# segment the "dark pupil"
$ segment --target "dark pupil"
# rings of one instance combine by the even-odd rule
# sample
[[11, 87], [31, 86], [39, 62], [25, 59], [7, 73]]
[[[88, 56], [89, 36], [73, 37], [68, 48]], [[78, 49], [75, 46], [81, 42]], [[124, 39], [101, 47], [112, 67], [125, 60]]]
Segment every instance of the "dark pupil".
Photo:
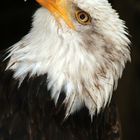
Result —
[[85, 19], [86, 15], [85, 17], [85, 14], [80, 14], [80, 18], [81, 20]]

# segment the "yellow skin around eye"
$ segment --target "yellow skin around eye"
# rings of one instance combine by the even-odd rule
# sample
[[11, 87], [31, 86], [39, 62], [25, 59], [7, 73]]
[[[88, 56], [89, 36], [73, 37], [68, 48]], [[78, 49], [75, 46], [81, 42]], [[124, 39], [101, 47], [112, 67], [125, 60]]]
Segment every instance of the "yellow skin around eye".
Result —
[[[61, 17], [66, 23], [70, 28], [75, 30], [75, 27], [71, 19], [70, 18], [68, 7], [67, 2], [67, 0], [36, 0], [40, 5], [48, 9], [54, 16], [57, 20]], [[83, 25], [87, 25], [91, 24], [91, 18], [89, 14], [81, 10], [77, 10], [75, 14], [76, 16], [77, 21], [81, 24]], [[81, 14], [82, 14], [86, 17], [82, 19], [81, 19]]]
[[[87, 25], [91, 24], [91, 18], [89, 14], [81, 10], [77, 10], [75, 15], [78, 22], [83, 25]], [[80, 16], [85, 16], [83, 18]]]

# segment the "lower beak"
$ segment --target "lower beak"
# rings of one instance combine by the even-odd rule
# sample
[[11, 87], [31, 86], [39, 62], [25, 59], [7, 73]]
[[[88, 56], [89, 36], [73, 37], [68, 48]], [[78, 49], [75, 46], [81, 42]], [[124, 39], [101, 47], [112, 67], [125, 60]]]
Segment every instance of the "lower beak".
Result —
[[57, 19], [62, 18], [65, 22], [71, 29], [75, 29], [75, 28], [70, 18], [69, 14], [68, 10], [69, 11], [67, 6], [67, 2], [66, 1], [68, 0], [36, 0], [40, 5], [48, 9]]

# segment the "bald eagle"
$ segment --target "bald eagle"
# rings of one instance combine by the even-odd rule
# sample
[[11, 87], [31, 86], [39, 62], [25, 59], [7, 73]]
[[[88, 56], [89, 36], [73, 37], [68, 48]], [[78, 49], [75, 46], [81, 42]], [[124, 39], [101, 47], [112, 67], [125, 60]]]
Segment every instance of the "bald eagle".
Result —
[[120, 125], [115, 97], [112, 93], [117, 87], [118, 79], [121, 78], [126, 62], [130, 60], [130, 52], [129, 45], [130, 43], [124, 22], [120, 19], [118, 14], [111, 6], [107, 0], [35, 0], [42, 6], [34, 13], [31, 31], [19, 41], [7, 50], [1, 53], [0, 61], [0, 140], [120, 140]]

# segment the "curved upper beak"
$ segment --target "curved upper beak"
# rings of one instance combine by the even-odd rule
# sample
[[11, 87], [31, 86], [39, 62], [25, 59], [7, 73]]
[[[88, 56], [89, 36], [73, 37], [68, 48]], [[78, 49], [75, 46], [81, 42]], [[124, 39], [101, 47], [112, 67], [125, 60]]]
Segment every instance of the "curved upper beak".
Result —
[[57, 18], [62, 18], [65, 22], [70, 28], [75, 29], [75, 28], [70, 18], [68, 7], [67, 2], [67, 0], [36, 0], [40, 5], [48, 9], [55, 17], [55, 18], [59, 19]]

